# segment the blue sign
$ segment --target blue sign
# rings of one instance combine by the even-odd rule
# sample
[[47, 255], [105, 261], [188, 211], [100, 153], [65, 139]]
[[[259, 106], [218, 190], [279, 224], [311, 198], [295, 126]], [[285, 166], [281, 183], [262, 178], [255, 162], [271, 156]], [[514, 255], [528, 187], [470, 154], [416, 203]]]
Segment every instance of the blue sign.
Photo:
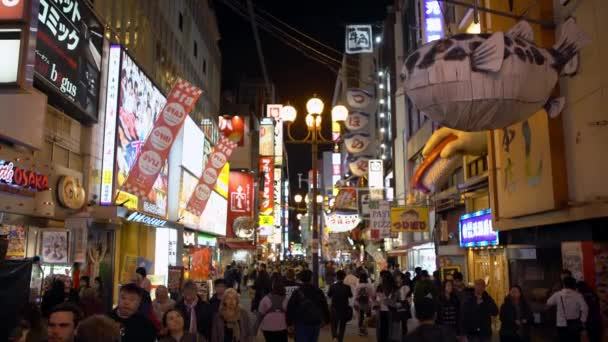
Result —
[[498, 245], [499, 241], [498, 232], [495, 232], [492, 226], [492, 221], [490, 209], [479, 211], [461, 216], [459, 224], [460, 247], [472, 247], [493, 246]]
[[443, 16], [441, 6], [439, 1], [435, 0], [424, 0], [424, 18], [425, 38], [425, 42], [429, 42], [440, 39], [444, 36], [443, 20]]

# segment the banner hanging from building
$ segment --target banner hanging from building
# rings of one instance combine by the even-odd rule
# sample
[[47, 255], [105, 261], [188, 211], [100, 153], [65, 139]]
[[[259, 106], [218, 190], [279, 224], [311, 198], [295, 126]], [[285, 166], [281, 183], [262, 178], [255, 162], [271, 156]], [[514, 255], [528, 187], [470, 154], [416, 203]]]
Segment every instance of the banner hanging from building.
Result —
[[390, 231], [395, 233], [404, 232], [429, 232], [429, 217], [428, 208], [424, 207], [399, 207], [391, 209], [391, 227]]
[[260, 235], [268, 235], [271, 233], [274, 226], [274, 157], [260, 157], [259, 173], [262, 178], [262, 189], [260, 199], [259, 224], [260, 227], [264, 233], [260, 233]]
[[236, 145], [236, 144], [224, 137], [222, 137], [207, 160], [205, 167], [197, 185], [188, 202], [186, 209], [187, 210], [198, 216], [202, 215], [206, 205], [211, 195], [212, 189], [214, 189], [220, 172], [229, 159]]
[[269, 118], [263, 118], [260, 124], [259, 137], [259, 152], [260, 156], [274, 156], [274, 138], [275, 140], [274, 131], [274, 123], [273, 119]]
[[151, 132], [146, 139], [136, 159], [134, 166], [130, 171], [127, 178], [122, 187], [126, 192], [134, 194], [140, 197], [147, 196], [151, 189], [166, 161], [175, 139], [181, 129], [188, 114], [192, 109], [202, 93], [202, 90], [183, 80], [179, 79], [169, 94], [167, 101], [156, 121]]
[[330, 233], [338, 233], [347, 232], [357, 227], [357, 226], [361, 221], [359, 214], [357, 213], [346, 214], [334, 212], [330, 214], [324, 214], [325, 218], [325, 224]]
[[241, 148], [244, 144], [245, 128], [245, 123], [243, 118], [239, 116], [220, 116], [218, 123], [218, 128], [221, 134], [232, 141], [238, 144]]
[[240, 217], [251, 218], [253, 214], [254, 192], [254, 184], [253, 175], [247, 172], [231, 171], [229, 183], [229, 194], [227, 228], [226, 239], [237, 238], [246, 239], [252, 236], [254, 227], [246, 227], [242, 225], [248, 223], [253, 223], [253, 220], [239, 220]]

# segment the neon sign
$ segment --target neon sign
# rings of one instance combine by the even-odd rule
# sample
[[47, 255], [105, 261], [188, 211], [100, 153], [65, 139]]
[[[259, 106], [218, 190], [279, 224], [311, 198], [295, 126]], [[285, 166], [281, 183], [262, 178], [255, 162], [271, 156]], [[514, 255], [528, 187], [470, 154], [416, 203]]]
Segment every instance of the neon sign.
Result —
[[498, 245], [499, 242], [498, 233], [493, 230], [490, 209], [485, 210], [472, 213], [461, 216], [459, 225], [460, 239], [460, 247], [466, 247], [493, 246]]
[[429, 42], [440, 39], [444, 36], [443, 30], [442, 13], [439, 1], [435, 0], [426, 0], [424, 3], [424, 18], [425, 38], [425, 42]]
[[14, 163], [10, 161], [0, 160], [0, 190], [7, 192], [15, 193], [23, 195], [32, 196], [37, 192], [48, 189], [48, 176], [30, 170], [24, 169], [14, 165]]

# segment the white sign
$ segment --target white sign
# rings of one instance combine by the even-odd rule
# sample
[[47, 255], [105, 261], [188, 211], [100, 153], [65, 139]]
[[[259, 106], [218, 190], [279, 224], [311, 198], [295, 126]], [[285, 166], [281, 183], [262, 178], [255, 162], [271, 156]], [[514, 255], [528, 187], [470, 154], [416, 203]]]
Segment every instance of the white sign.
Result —
[[267, 117], [272, 118], [276, 120], [276, 119], [280, 118], [280, 113], [283, 106], [282, 104], [267, 104], [266, 118]]
[[259, 137], [259, 154], [262, 156], [274, 156], [274, 123], [272, 119], [268, 118], [263, 118], [260, 124]]
[[274, 131], [274, 147], [275, 165], [278, 166], [282, 165], [283, 147], [283, 125], [282, 120], [280, 115], [283, 105], [281, 104], [267, 104], [266, 117], [273, 118], [275, 122]]
[[325, 215], [325, 223], [330, 233], [339, 233], [346, 232], [350, 231], [356, 227], [361, 221], [359, 214], [356, 213], [350, 214], [331, 213], [333, 214]]
[[390, 214], [390, 205], [388, 201], [374, 201], [369, 203], [370, 211], [370, 228], [373, 230], [378, 230], [380, 234], [380, 238], [390, 237], [390, 227], [391, 223]]
[[373, 52], [373, 48], [372, 25], [346, 25], [345, 49], [346, 53], [350, 54], [369, 53]]
[[184, 246], [195, 246], [196, 244], [196, 233], [194, 232], [188, 231], [184, 231], [183, 234], [183, 242]]
[[368, 176], [368, 183], [370, 188], [383, 188], [383, 161], [379, 159], [369, 159], [368, 171], [369, 175]]
[[112, 45], [110, 49], [107, 82], [104, 136], [101, 191], [100, 202], [103, 205], [112, 204], [113, 200], [114, 161], [116, 133], [117, 111], [119, 84], [120, 62], [120, 56], [121, 48], [117, 45]]
[[8, 84], [17, 82], [19, 69], [20, 55], [21, 41], [20, 37], [21, 33], [20, 29], [11, 28], [9, 29], [0, 29], [0, 35], [4, 36], [0, 40], [0, 51], [2, 51], [2, 62], [0, 65], [0, 84]]

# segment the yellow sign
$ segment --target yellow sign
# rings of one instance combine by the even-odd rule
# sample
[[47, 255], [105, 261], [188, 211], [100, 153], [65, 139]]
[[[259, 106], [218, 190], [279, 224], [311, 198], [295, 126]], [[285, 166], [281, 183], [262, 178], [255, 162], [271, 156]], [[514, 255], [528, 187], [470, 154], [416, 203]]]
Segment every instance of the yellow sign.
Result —
[[138, 197], [126, 192], [122, 191], [120, 191], [115, 202], [115, 203], [119, 204], [124, 203], [123, 206], [129, 209], [134, 210], [138, 210]]
[[272, 215], [260, 215], [259, 218], [259, 226], [263, 226], [261, 227], [268, 226], [274, 226], [274, 216]]
[[228, 188], [229, 180], [230, 168], [230, 164], [227, 162], [219, 173], [215, 189], [215, 191], [223, 197], [226, 198], [228, 197]]
[[397, 233], [400, 232], [429, 232], [429, 225], [428, 208], [424, 207], [399, 207], [391, 209], [391, 232]]

